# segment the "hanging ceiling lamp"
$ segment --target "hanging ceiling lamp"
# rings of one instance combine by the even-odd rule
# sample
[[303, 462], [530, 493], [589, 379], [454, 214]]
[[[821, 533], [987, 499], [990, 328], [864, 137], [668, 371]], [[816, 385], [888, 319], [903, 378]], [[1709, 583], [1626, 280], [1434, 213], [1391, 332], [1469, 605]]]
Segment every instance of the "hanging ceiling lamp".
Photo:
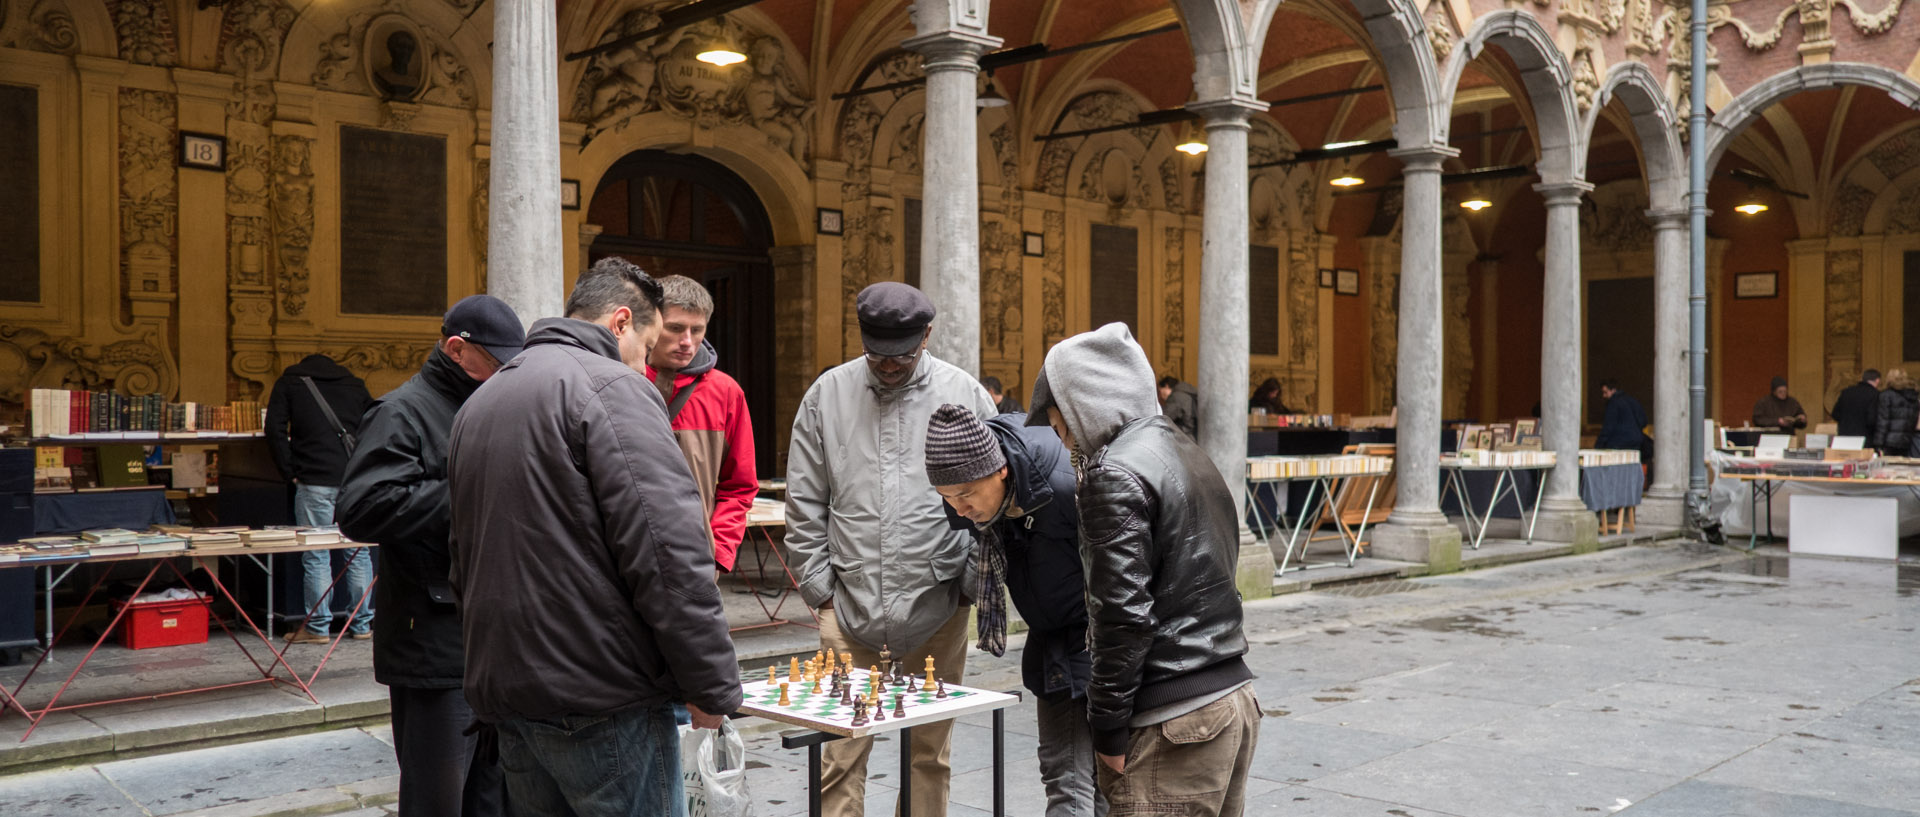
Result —
[[1000, 108], [1010, 105], [1010, 99], [1001, 93], [994, 81], [991, 72], [987, 72], [985, 92], [977, 97], [976, 106], [981, 109]]
[[715, 38], [709, 45], [708, 49], [696, 54], [696, 59], [701, 62], [720, 67], [726, 67], [744, 62], [748, 59], [747, 55], [738, 50], [730, 40], [724, 36]]
[[1478, 212], [1491, 206], [1492, 202], [1480, 197], [1476, 196], [1461, 202], [1460, 206], [1473, 212]]
[[1197, 156], [1208, 151], [1208, 146], [1199, 130], [1190, 124], [1185, 127], [1185, 134], [1181, 141], [1173, 149], [1191, 156]]
[[1354, 187], [1365, 183], [1365, 179], [1348, 174], [1333, 179], [1329, 182], [1334, 186], [1341, 187]]

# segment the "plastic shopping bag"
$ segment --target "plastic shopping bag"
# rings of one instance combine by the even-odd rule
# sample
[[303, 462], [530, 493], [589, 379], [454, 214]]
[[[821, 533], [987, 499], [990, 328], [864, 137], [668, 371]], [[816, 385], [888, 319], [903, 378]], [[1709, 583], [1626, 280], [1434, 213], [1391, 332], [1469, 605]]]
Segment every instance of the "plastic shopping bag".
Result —
[[752, 810], [746, 782], [744, 741], [729, 721], [724, 720], [719, 730], [696, 729], [688, 725], [680, 725], [682, 775], [689, 817], [748, 817]]

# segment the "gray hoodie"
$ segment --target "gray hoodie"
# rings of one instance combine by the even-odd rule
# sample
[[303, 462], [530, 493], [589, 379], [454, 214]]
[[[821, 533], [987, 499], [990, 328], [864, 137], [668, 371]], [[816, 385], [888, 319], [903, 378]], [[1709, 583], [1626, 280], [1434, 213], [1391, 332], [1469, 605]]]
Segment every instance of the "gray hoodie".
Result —
[[1048, 408], [1059, 408], [1080, 455], [1091, 458], [1110, 443], [1122, 427], [1133, 420], [1161, 414], [1154, 369], [1124, 323], [1115, 323], [1066, 339], [1049, 351], [1034, 385], [1029, 425], [1046, 425]]

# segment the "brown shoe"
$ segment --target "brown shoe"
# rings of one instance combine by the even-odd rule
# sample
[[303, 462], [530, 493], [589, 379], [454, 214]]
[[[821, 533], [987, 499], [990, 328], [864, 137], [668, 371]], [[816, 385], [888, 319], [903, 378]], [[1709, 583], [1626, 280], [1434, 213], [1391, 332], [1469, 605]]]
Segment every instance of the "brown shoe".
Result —
[[289, 644], [306, 643], [326, 643], [331, 641], [331, 637], [325, 634], [318, 634], [310, 632], [302, 628], [288, 633], [283, 639]]
[[361, 641], [370, 640], [373, 638], [371, 631], [366, 631], [362, 632], [352, 632], [348, 635], [352, 640]]

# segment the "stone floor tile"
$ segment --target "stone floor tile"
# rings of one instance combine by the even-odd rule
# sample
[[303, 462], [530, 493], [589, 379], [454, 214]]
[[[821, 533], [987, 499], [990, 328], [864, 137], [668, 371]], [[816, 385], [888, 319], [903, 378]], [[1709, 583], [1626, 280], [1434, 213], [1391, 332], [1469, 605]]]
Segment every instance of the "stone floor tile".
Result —
[[104, 817], [137, 817], [147, 813], [109, 780], [90, 767], [75, 769], [17, 774], [0, 777], [0, 813], [12, 817], [73, 817], [77, 815], [100, 815]]
[[1725, 817], [1729, 815], [1778, 815], [1788, 817], [1915, 817], [1920, 811], [1884, 809], [1833, 800], [1763, 791], [1758, 789], [1689, 780], [1619, 812], [1622, 817]]
[[1790, 735], [1775, 740], [1699, 776], [1704, 781], [1892, 809], [1913, 808], [1918, 802], [1914, 793], [1920, 790], [1920, 754]]
[[1369, 687], [1365, 696], [1348, 703], [1299, 717], [1299, 721], [1345, 727], [1427, 740], [1437, 740], [1478, 725], [1507, 718], [1535, 708], [1524, 705], [1466, 697], [1401, 690], [1389, 687]]
[[1631, 771], [1696, 774], [1773, 739], [1774, 735], [1646, 718], [1619, 712], [1600, 712], [1576, 709], [1547, 708], [1480, 726], [1450, 737], [1444, 742], [1470, 752], [1485, 747]]
[[1456, 745], [1429, 744], [1317, 780], [1311, 787], [1472, 817], [1539, 817], [1551, 815], [1605, 814], [1649, 796], [1680, 781], [1680, 776], [1632, 772], [1490, 749], [1468, 750]]
[[1304, 783], [1423, 744], [1421, 739], [1304, 721], [1299, 719], [1270, 717], [1263, 720], [1251, 774], [1256, 777], [1284, 783]]
[[332, 787], [399, 773], [391, 748], [358, 730], [339, 730], [106, 763], [99, 766], [99, 771], [156, 815], [249, 801], [298, 791], [327, 790], [336, 796], [352, 798]]

